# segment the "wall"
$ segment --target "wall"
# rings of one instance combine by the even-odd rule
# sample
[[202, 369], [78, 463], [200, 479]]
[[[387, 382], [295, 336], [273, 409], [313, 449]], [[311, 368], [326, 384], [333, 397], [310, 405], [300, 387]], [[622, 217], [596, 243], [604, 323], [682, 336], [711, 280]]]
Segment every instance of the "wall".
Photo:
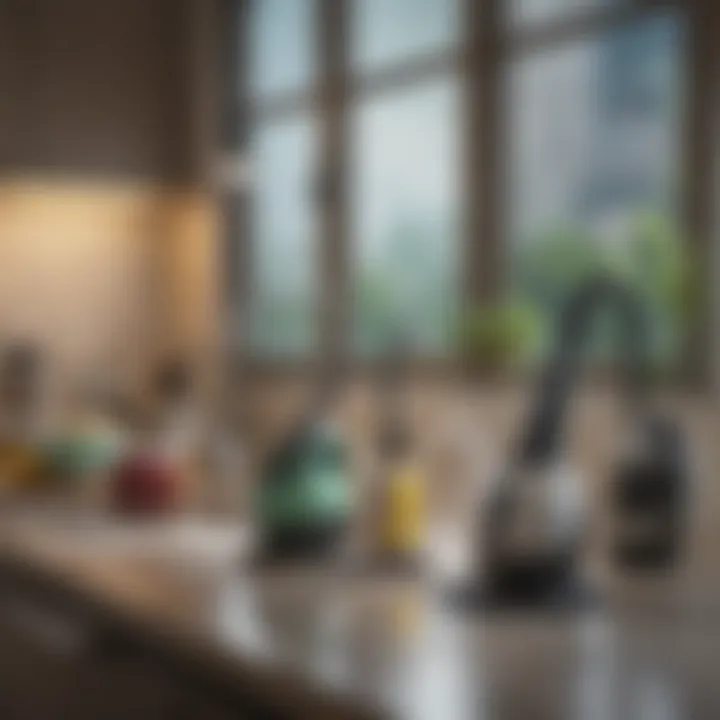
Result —
[[0, 117], [0, 165], [4, 171], [51, 171], [64, 176], [76, 174], [174, 181], [191, 178], [189, 93], [184, 65], [188, 0], [10, 0], [0, 0], [0, 89], [3, 99]]
[[63, 377], [75, 382], [101, 376], [125, 386], [136, 386], [155, 357], [178, 348], [198, 346], [207, 342], [206, 330], [210, 324], [206, 303], [195, 300], [212, 296], [208, 247], [213, 244], [212, 206], [197, 193], [144, 186], [90, 183], [78, 181], [16, 180], [0, 182], [0, 343], [28, 338], [49, 353], [53, 368]]
[[210, 2], [195, 0], [0, 0], [0, 329], [0, 343], [20, 338], [37, 342], [49, 353], [57, 372], [74, 381], [101, 371], [124, 383], [136, 384], [154, 358], [177, 348], [195, 348], [212, 343], [214, 293], [208, 274], [214, 272], [215, 243], [214, 204], [205, 182], [212, 143], [209, 117], [211, 60], [203, 48], [211, 22]]

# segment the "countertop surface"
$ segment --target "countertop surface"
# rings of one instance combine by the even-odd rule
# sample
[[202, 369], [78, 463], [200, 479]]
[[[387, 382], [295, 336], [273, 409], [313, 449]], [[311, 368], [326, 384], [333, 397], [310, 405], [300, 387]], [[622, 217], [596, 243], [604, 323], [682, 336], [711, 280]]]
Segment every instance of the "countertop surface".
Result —
[[341, 568], [254, 571], [243, 562], [245, 539], [237, 526], [194, 520], [131, 527], [104, 519], [47, 517], [28, 516], [5, 521], [0, 536], [1, 556], [63, 582], [110, 613], [141, 619], [145, 626], [211, 650], [240, 673], [250, 668], [271, 669], [340, 702], [389, 717], [446, 720], [548, 718], [623, 718], [659, 720], [720, 717], [720, 624], [714, 583], [701, 571], [681, 570], [670, 578], [606, 578], [598, 583], [595, 609], [551, 618], [545, 616], [460, 613], [447, 602], [442, 588], [431, 581], [388, 580]]

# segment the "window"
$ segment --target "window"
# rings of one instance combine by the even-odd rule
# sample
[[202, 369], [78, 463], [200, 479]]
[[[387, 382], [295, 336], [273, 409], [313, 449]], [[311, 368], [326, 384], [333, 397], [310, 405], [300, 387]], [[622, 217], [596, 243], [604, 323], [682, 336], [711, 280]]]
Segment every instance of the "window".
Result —
[[250, 85], [252, 94], [256, 96], [270, 96], [304, 89], [314, 81], [316, 73], [316, 51], [315, 18], [317, 9], [315, 0], [261, 0], [252, 3], [250, 17]]
[[248, 250], [243, 261], [249, 270], [243, 297], [250, 319], [244, 339], [259, 355], [284, 360], [310, 357], [331, 341], [361, 359], [380, 354], [399, 332], [426, 358], [446, 358], [457, 349], [459, 321], [468, 304], [512, 298], [530, 306], [546, 331], [570, 288], [587, 272], [609, 264], [632, 278], [656, 312], [656, 350], [664, 362], [679, 355], [678, 300], [663, 290], [682, 262], [676, 254], [689, 197], [713, 176], [688, 164], [686, 118], [702, 112], [702, 94], [685, 93], [688, 59], [697, 49], [684, 41], [693, 17], [680, 0], [659, 3], [633, 0], [246, 0], [241, 29], [247, 63], [237, 62], [238, 78], [246, 71], [236, 112], [249, 112], [250, 129], [233, 150], [251, 158], [249, 211], [234, 241]]
[[[451, 351], [457, 318], [459, 242], [459, 178], [458, 145], [460, 130], [458, 75], [447, 56], [458, 48], [460, 3], [452, 0], [351, 0], [351, 65], [354, 78], [361, 81], [364, 91], [353, 98], [349, 110], [350, 246], [351, 319], [350, 346], [359, 356], [380, 355], [400, 337], [425, 356], [442, 356]], [[393, 73], [397, 68], [414, 69], [411, 79], [393, 80]], [[375, 90], [375, 83], [391, 77], [390, 87]]]
[[[262, 0], [250, 3], [249, 62], [248, 92], [256, 110], [246, 149], [251, 159], [252, 181], [250, 223], [252, 245], [244, 259], [250, 264], [249, 323], [247, 338], [253, 354], [267, 358], [298, 358], [310, 355], [317, 343], [318, 321], [318, 255], [319, 232], [315, 192], [318, 169], [318, 129], [313, 113], [307, 109], [304, 99], [317, 82], [316, 1], [312, 0]], [[278, 115], [263, 104], [289, 100], [288, 109]]]
[[415, 346], [429, 354], [441, 354], [450, 347], [457, 295], [458, 209], [456, 147], [458, 114], [456, 89], [452, 82], [438, 81], [364, 99], [355, 109], [352, 140], [352, 275], [354, 282], [353, 340], [355, 349], [364, 354], [382, 352], [399, 333]]
[[[636, 239], [655, 244], [653, 256], [661, 252], [666, 238], [678, 221], [680, 176], [682, 31], [675, 15], [647, 19], [610, 33], [522, 57], [512, 67], [511, 112], [512, 125], [510, 211], [514, 277], [520, 291], [550, 318], [579, 277], [603, 263], [622, 268], [644, 289], [655, 307], [667, 300], [658, 295], [662, 279], [652, 274], [663, 269], [635, 257]], [[673, 336], [671, 327], [658, 327], [658, 353], [672, 354]], [[662, 317], [669, 317], [668, 308], [661, 306]]]
[[414, 59], [450, 49], [457, 43], [460, 4], [454, 0], [355, 0], [352, 5], [352, 33], [353, 41], [352, 54], [353, 66], [360, 71], [376, 69], [396, 63]]
[[279, 121], [265, 123], [257, 128], [253, 144], [256, 173], [253, 213], [254, 244], [251, 255], [252, 273], [251, 343], [257, 353], [267, 356], [301, 356], [309, 353], [315, 344], [317, 296], [315, 285], [315, 268], [317, 264], [317, 231], [312, 192], [317, 153], [315, 132], [311, 118], [301, 115]]

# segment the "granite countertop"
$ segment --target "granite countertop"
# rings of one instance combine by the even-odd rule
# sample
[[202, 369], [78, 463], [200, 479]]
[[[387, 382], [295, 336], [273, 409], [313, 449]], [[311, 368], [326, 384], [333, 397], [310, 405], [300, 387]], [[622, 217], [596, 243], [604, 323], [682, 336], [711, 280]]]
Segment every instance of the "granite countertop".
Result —
[[27, 518], [4, 523], [0, 536], [0, 563], [87, 604], [87, 609], [119, 621], [169, 651], [202, 658], [202, 667], [230, 679], [254, 683], [304, 708], [303, 717], [387, 717], [448, 720], [536, 718], [720, 718], [720, 696], [716, 691], [720, 633], [713, 587], [685, 573], [672, 578], [604, 582], [597, 610], [560, 617], [466, 615], [449, 608], [441, 589], [428, 582], [394, 581], [338, 570], [253, 571], [243, 565], [243, 532], [234, 526], [187, 520], [154, 525], [127, 526], [100, 519]]

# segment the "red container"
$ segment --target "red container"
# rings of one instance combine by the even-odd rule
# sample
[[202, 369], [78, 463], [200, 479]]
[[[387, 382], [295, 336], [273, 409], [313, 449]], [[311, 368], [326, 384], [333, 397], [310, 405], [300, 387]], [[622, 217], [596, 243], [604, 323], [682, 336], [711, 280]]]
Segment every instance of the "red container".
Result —
[[147, 515], [165, 514], [177, 510], [181, 504], [183, 484], [180, 469], [169, 459], [147, 452], [127, 456], [122, 460], [115, 472], [112, 495], [115, 507], [120, 511], [128, 514]]

